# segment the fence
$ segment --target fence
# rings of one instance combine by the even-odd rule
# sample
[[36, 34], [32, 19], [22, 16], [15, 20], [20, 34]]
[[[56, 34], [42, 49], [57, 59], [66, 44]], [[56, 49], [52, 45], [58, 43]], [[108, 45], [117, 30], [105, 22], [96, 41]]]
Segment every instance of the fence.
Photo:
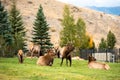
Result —
[[101, 49], [81, 49], [80, 52], [80, 57], [86, 60], [88, 60], [88, 56], [91, 55], [93, 56], [99, 61], [114, 62], [120, 62], [120, 49], [103, 49], [105, 50]]

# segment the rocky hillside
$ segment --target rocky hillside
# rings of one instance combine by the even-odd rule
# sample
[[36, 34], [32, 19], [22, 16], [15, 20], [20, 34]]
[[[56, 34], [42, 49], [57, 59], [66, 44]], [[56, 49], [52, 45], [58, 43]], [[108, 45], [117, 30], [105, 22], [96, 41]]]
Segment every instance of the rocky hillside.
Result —
[[[33, 24], [40, 4], [43, 6], [44, 12], [47, 19], [48, 23], [51, 28], [50, 29], [51, 41], [56, 45], [60, 44], [59, 43], [59, 34], [62, 29], [61, 22], [60, 24], [60, 19], [62, 19], [63, 7], [67, 4], [54, 0], [17, 0], [17, 6], [21, 13], [23, 17], [24, 23], [25, 26], [28, 32], [27, 31], [27, 36], [28, 40], [30, 40], [32, 35], [31, 36]], [[116, 47], [120, 47], [120, 18], [119, 16], [115, 16], [107, 14], [100, 12], [99, 12], [85, 8], [83, 8], [79, 7], [79, 8], [72, 5], [69, 5], [71, 10], [72, 14], [74, 14], [74, 17], [77, 21], [78, 17], [79, 17], [83, 18], [86, 24], [87, 30], [87, 31], [93, 38], [95, 42], [95, 43], [97, 47], [102, 37], [106, 38], [108, 31], [111, 30], [115, 35], [117, 39]], [[8, 10], [10, 9], [10, 4], [11, 6], [10, 0], [8, 2], [6, 1], [5, 5]]]

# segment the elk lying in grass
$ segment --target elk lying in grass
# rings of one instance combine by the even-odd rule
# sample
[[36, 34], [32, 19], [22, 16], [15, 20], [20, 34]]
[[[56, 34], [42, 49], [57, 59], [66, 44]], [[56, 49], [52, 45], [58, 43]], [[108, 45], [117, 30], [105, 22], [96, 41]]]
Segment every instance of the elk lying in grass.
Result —
[[17, 53], [18, 57], [19, 63], [23, 63], [23, 52], [20, 48], [20, 50], [18, 50], [18, 55]]
[[67, 44], [67, 45], [63, 47], [61, 52], [62, 60], [60, 66], [62, 66], [64, 58], [66, 58], [66, 64], [68, 67], [68, 59], [70, 62], [70, 67], [72, 63], [71, 54], [70, 54], [74, 49], [74, 48], [72, 44]]
[[110, 69], [109, 65], [104, 63], [96, 62], [96, 60], [93, 56], [89, 56], [88, 66], [89, 68], [100, 69], [109, 70]]
[[32, 43], [29, 45], [29, 53], [31, 54], [31, 58], [36, 54], [37, 57], [41, 56], [40, 51], [40, 45], [39, 45]]
[[44, 56], [40, 56], [38, 60], [37, 61], [37, 65], [44, 66], [52, 66], [54, 59], [55, 55], [54, 50], [50, 49], [51, 50], [48, 50], [46, 54]]

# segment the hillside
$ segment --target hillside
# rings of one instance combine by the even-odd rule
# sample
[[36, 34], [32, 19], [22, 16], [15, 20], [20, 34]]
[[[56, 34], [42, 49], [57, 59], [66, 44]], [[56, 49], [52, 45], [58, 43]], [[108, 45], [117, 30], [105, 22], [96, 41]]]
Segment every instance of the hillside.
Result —
[[[60, 19], [62, 19], [63, 8], [65, 4], [57, 1], [55, 0], [17, 0], [18, 2], [17, 6], [21, 13], [23, 17], [24, 23], [25, 26], [28, 32], [27, 33], [27, 37], [29, 41], [31, 38], [32, 29], [35, 18], [36, 15], [40, 4], [43, 6], [44, 12], [47, 19], [48, 23], [51, 28], [50, 29], [51, 41], [56, 45], [60, 44], [59, 43], [59, 34], [62, 29], [61, 22], [60, 24]], [[119, 16], [115, 16], [107, 14], [100, 12], [99, 12], [85, 8], [76, 7], [72, 5], [70, 5], [71, 12], [73, 13], [76, 20], [80, 17], [84, 19], [85, 23], [86, 23], [87, 31], [93, 38], [95, 42], [95, 43], [97, 47], [102, 37], [106, 37], [109, 30], [111, 30], [115, 35], [117, 39], [117, 42], [116, 47], [120, 47], [120, 18]], [[11, 3], [9, 1], [5, 3], [6, 8], [9, 10], [10, 6]]]

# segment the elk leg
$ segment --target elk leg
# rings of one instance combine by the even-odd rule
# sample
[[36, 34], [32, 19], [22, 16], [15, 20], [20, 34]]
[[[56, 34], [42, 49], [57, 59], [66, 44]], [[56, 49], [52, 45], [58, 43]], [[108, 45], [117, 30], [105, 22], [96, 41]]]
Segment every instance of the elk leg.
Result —
[[20, 55], [18, 55], [18, 56], [19, 64], [21, 60], [20, 59]]
[[40, 53], [42, 53], [40, 49], [38, 52], [38, 59], [40, 55], [41, 56], [43, 55]]
[[57, 54], [58, 58], [60, 58], [60, 52], [59, 50]]
[[40, 49], [39, 54], [39, 56], [42, 56], [42, 51]]
[[54, 61], [54, 59], [51, 59], [50, 63], [49, 61], [49, 66], [53, 66], [52, 65]]
[[66, 64], [68, 67], [68, 58], [66, 58]]
[[51, 61], [51, 64], [53, 64], [54, 60], [53, 58]]
[[33, 56], [33, 52], [31, 52], [31, 59]]
[[38, 50], [37, 54], [38, 52], [37, 56], [39, 59], [40, 53]]
[[62, 60], [60, 66], [62, 66], [64, 58], [62, 56]]
[[70, 62], [70, 67], [72, 63], [72, 61], [71, 56], [68, 56], [68, 58]]
[[23, 56], [22, 55], [18, 55], [19, 63], [23, 63]]
[[35, 51], [34, 47], [30, 50], [31, 52], [31, 58], [32, 58]]
[[23, 57], [24, 56], [20, 55], [20, 63], [23, 63]]

